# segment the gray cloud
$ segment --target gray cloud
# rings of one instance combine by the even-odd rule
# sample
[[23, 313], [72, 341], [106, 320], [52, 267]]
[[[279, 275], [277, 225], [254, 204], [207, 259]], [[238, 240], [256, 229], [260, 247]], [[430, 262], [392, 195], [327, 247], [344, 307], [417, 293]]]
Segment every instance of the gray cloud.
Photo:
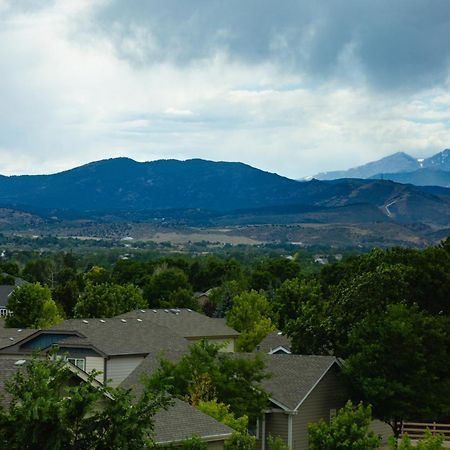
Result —
[[307, 75], [310, 79], [319, 80], [339, 77], [344, 84], [352, 69], [349, 64], [359, 68], [361, 74], [372, 86], [393, 89], [406, 88], [426, 88], [444, 81], [449, 76], [450, 44], [450, 2], [446, 0], [330, 0], [326, 1], [272, 0], [130, 0], [126, 2], [114, 0], [98, 10], [97, 20], [91, 26], [112, 38], [120, 55], [138, 64], [150, 64], [164, 60], [185, 64], [212, 56], [217, 53], [226, 53], [231, 59], [251, 64], [270, 62], [289, 70]]

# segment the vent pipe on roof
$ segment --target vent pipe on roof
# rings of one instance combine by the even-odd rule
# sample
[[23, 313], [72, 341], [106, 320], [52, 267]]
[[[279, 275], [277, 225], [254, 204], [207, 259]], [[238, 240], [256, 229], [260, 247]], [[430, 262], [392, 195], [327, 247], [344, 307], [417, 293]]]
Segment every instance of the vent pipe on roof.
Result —
[[14, 341], [14, 338], [12, 337], [9, 338], [10, 341]]
[[138, 318], [137, 320], [138, 322], [142, 322], [142, 319]]
[[152, 310], [154, 311], [152, 312], [157, 313], [157, 310], [155, 309]]
[[140, 311], [141, 313], [145, 313], [146, 311], [142, 309]]
[[102, 323], [105, 323], [105, 320], [103, 319], [98, 320]]
[[121, 322], [125, 323], [128, 321], [125, 319], [121, 319]]
[[164, 312], [169, 313], [169, 310], [165, 309]]
[[88, 324], [89, 323], [88, 320], [82, 320], [83, 323]]

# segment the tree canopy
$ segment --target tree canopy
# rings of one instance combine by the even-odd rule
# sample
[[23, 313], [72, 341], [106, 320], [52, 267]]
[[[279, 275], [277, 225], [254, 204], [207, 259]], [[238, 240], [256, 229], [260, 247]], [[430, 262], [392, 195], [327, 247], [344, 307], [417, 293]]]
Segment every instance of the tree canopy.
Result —
[[20, 368], [6, 384], [5, 389], [12, 399], [7, 407], [0, 406], [0, 423], [2, 448], [13, 450], [61, 450], [66, 449], [109, 450], [113, 448], [128, 450], [139, 450], [153, 447], [153, 417], [157, 411], [169, 403], [164, 394], [146, 388], [140, 398], [133, 400], [130, 391], [110, 387], [95, 383], [95, 372], [90, 375], [87, 382], [77, 383], [72, 372], [68, 369], [63, 359], [51, 360], [42, 360], [35, 358]]
[[13, 313], [5, 319], [7, 327], [28, 328], [41, 328], [48, 327], [61, 321], [62, 317], [58, 314], [58, 309], [55, 303], [52, 299], [50, 289], [46, 286], [39, 283], [25, 284], [14, 289], [11, 294], [8, 301], [8, 307]]

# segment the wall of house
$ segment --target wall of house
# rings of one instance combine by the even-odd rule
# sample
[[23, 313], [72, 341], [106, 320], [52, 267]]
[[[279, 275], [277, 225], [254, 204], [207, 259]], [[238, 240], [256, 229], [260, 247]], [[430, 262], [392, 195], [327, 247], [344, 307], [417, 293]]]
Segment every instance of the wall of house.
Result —
[[[288, 441], [288, 415], [284, 413], [280, 410], [280, 412], [274, 412], [266, 414], [265, 421], [266, 422], [265, 429], [265, 434], [266, 440], [269, 435], [281, 437], [286, 445]], [[260, 426], [260, 433], [259, 438], [257, 441], [257, 449], [260, 450], [262, 447], [262, 438], [261, 433], [262, 431]], [[267, 444], [266, 447], [267, 450]]]
[[84, 359], [86, 360], [85, 368], [87, 373], [89, 373], [93, 370], [95, 370], [102, 373], [96, 376], [96, 379], [101, 382], [104, 382], [104, 358], [99, 356], [88, 356]]
[[107, 360], [107, 366], [106, 373], [107, 379], [111, 379], [111, 386], [116, 387], [143, 361], [144, 357], [142, 356], [122, 356], [118, 357], [112, 357]]
[[[226, 352], [235, 352], [235, 338], [207, 338], [208, 342], [215, 344], [221, 345], [225, 345], [224, 346], [221, 350], [221, 351]], [[200, 342], [200, 341], [205, 338], [189, 338], [189, 341], [195, 343]]]
[[335, 364], [327, 373], [298, 409], [297, 414], [293, 416], [293, 450], [308, 450], [307, 428], [309, 423], [317, 422], [322, 418], [328, 422], [330, 419], [330, 410], [340, 408], [344, 406], [347, 399], [342, 383], [338, 375], [339, 370]]

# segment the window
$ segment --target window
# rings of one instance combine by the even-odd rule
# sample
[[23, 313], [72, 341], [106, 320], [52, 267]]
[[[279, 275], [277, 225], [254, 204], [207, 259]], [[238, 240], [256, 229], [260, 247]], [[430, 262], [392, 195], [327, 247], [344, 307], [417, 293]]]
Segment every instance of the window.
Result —
[[85, 359], [81, 358], [67, 358], [67, 361], [71, 363], [82, 370], [85, 371]]

